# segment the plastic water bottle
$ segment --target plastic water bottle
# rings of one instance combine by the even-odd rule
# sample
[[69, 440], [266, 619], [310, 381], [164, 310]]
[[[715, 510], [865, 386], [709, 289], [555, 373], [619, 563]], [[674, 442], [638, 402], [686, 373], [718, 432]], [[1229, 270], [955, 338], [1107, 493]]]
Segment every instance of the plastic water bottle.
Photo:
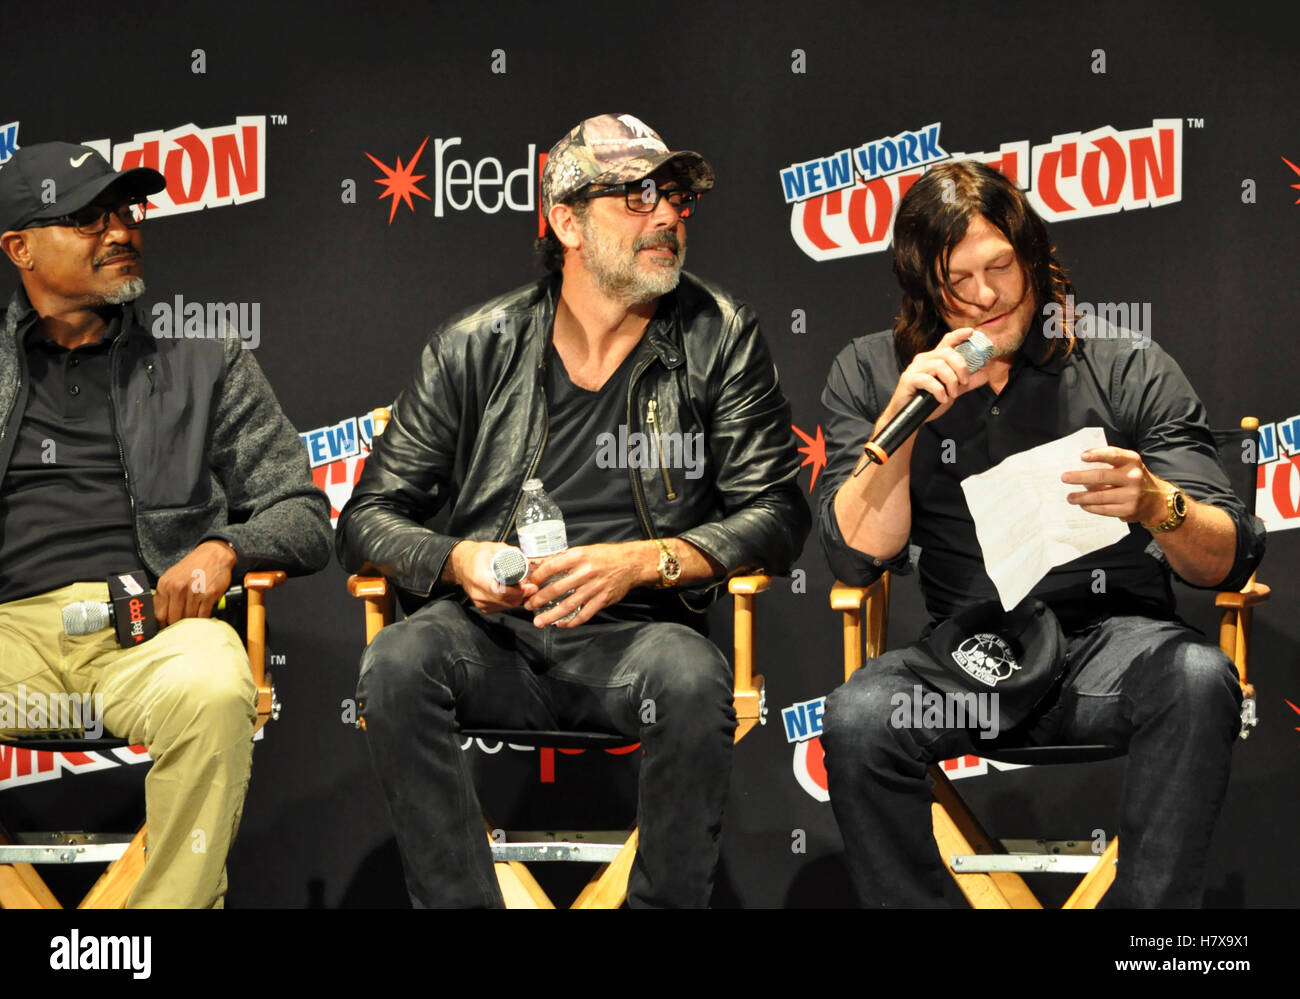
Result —
[[[544, 490], [541, 479], [527, 479], [523, 486], [523, 499], [516, 520], [519, 548], [530, 561], [542, 559], [567, 550], [567, 536], [563, 517], [556, 503]], [[539, 613], [549, 610], [575, 591], [570, 591], [560, 598], [545, 605]], [[578, 615], [576, 610], [561, 620], [568, 621]]]

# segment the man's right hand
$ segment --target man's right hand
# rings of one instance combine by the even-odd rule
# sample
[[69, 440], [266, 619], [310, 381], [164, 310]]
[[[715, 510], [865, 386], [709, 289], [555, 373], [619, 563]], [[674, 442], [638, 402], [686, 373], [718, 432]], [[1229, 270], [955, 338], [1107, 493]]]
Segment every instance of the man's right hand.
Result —
[[927, 418], [926, 423], [939, 418], [949, 410], [957, 397], [988, 382], [989, 372], [987, 365], [974, 373], [970, 372], [965, 361], [955, 348], [974, 334], [976, 328], [961, 328], [947, 333], [933, 350], [917, 354], [902, 374], [894, 393], [876, 425], [877, 433], [920, 392], [926, 392], [939, 400], [940, 406]]
[[496, 580], [491, 567], [493, 558], [501, 551], [511, 547], [500, 542], [482, 542], [466, 539], [454, 545], [444, 568], [441, 580], [459, 585], [470, 598], [476, 609], [485, 614], [518, 607], [537, 590], [537, 586], [528, 580], [513, 586], [504, 586]]

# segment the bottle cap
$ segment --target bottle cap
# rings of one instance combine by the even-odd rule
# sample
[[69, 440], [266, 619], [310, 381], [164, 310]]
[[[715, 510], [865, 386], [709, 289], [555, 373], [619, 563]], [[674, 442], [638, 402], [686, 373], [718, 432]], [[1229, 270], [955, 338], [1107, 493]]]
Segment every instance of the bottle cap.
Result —
[[530, 478], [525, 481], [522, 488], [526, 491], [538, 490], [542, 489], [543, 485], [542, 480], [535, 478]]

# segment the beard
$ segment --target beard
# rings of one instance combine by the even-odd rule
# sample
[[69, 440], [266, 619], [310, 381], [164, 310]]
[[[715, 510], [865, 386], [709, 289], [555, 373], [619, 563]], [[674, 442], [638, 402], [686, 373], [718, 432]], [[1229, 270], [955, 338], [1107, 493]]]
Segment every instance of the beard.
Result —
[[[632, 244], [631, 255], [624, 256], [627, 252], [616, 239], [602, 231], [589, 216], [582, 221], [583, 244], [580, 251], [581, 259], [603, 293], [629, 307], [648, 303], [674, 290], [678, 283], [685, 256], [685, 246], [670, 229], [637, 237]], [[657, 259], [650, 259], [648, 268], [639, 265], [638, 252], [644, 249], [661, 245], [671, 247], [676, 253], [671, 261], [661, 262]]]
[[98, 305], [121, 305], [133, 301], [143, 295], [145, 291], [145, 282], [143, 278], [138, 276], [131, 276], [122, 280], [115, 289], [101, 296]]

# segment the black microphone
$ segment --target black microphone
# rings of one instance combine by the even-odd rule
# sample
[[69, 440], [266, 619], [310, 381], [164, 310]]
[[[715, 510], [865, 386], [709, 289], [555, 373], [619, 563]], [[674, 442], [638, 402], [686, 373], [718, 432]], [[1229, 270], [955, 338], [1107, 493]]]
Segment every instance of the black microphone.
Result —
[[[65, 634], [72, 636], [88, 635], [117, 625], [117, 611], [114, 603], [94, 601], [79, 601], [65, 606], [61, 611]], [[233, 600], [243, 595], [243, 588], [239, 586], [231, 586], [226, 592], [213, 610], [225, 610], [228, 600]], [[152, 614], [152, 603], [150, 602], [148, 611]]]
[[[892, 454], [917, 431], [940, 404], [938, 399], [926, 391], [919, 391], [900, 412], [871, 440], [864, 445], [865, 459], [883, 466]], [[974, 373], [984, 366], [994, 355], [994, 346], [987, 336], [977, 330], [971, 337], [954, 348], [966, 363], [969, 372]]]

